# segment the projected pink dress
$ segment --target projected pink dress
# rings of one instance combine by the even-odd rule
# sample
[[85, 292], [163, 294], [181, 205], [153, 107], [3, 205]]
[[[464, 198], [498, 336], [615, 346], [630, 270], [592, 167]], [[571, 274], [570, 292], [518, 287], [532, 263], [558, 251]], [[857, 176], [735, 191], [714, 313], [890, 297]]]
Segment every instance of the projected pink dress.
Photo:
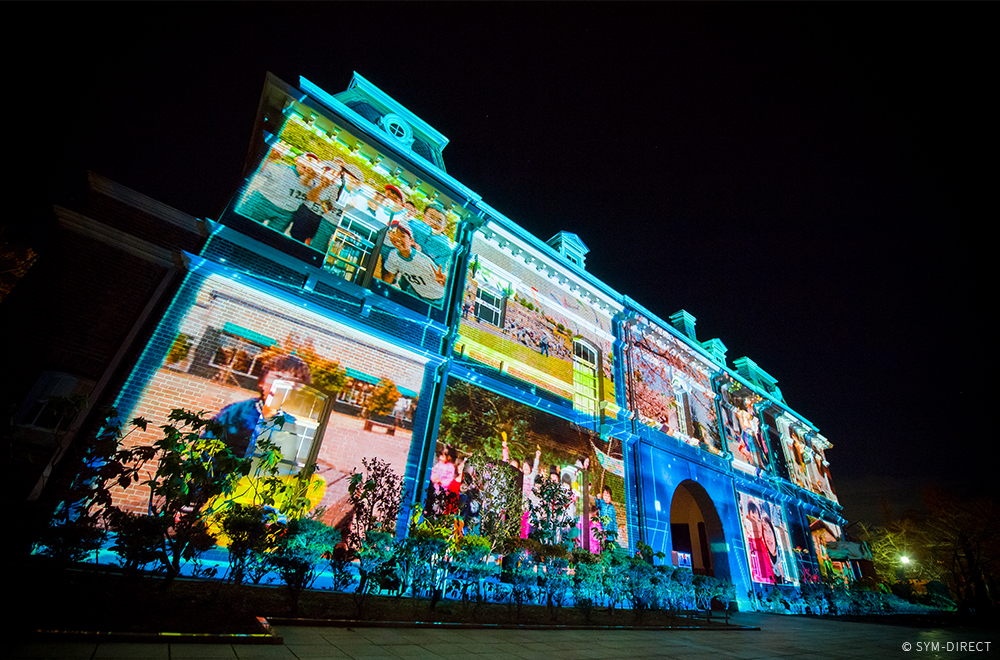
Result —
[[774, 576], [769, 554], [766, 548], [758, 522], [754, 521], [751, 526], [751, 537], [747, 539], [749, 547], [752, 578], [756, 581], [765, 583], [774, 584]]

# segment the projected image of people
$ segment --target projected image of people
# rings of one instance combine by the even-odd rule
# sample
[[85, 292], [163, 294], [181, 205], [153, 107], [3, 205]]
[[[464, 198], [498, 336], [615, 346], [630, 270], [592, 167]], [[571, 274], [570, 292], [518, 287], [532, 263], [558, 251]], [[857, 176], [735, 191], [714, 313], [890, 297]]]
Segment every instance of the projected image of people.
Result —
[[[233, 203], [232, 212], [269, 228], [322, 254], [322, 268], [364, 286], [389, 286], [440, 308], [455, 245], [453, 238], [459, 217], [452, 209], [461, 206], [412, 174], [405, 174], [405, 162], [386, 169], [381, 157], [373, 157], [348, 146], [345, 133], [335, 138], [293, 113], [285, 120], [274, 143]], [[396, 223], [404, 223], [409, 239], [394, 238], [388, 229]], [[281, 240], [275, 237], [274, 244], [281, 247]]]
[[383, 247], [382, 280], [406, 292], [411, 292], [428, 301], [437, 301], [443, 298], [447, 276], [440, 266], [435, 265], [432, 260], [420, 251], [420, 247], [413, 238], [413, 231], [407, 222], [401, 219], [392, 222], [387, 236], [390, 247]]
[[766, 501], [738, 491], [738, 499], [751, 578], [755, 582], [767, 584], [798, 584], [798, 578], [793, 561], [787, 527], [781, 507]]

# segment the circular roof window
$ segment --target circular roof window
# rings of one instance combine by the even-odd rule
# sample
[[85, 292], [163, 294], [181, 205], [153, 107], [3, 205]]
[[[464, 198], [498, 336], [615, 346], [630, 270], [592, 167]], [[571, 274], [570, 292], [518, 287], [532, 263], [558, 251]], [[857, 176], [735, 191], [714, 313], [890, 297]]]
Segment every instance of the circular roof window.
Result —
[[398, 141], [409, 147], [413, 141], [413, 134], [410, 125], [402, 118], [395, 114], [391, 113], [383, 116], [381, 122], [383, 129]]

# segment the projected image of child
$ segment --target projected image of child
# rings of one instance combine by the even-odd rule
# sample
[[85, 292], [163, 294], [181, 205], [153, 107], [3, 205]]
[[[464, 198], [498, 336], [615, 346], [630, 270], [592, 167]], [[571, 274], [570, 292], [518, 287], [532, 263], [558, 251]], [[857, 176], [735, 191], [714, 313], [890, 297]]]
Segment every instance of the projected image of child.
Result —
[[342, 168], [341, 173], [342, 186], [333, 204], [345, 209], [350, 208], [357, 212], [372, 215], [369, 206], [370, 199], [363, 193], [364, 174], [358, 166], [351, 163], [345, 163]]
[[389, 228], [387, 238], [392, 247], [386, 255], [383, 247], [382, 280], [406, 292], [411, 292], [428, 301], [438, 301], [443, 297], [446, 274], [428, 257], [419, 251], [409, 224], [404, 220], [394, 220]]
[[[522, 513], [520, 531], [520, 538], [527, 538], [530, 530], [530, 511], [528, 503], [533, 502], [537, 507], [538, 503], [533, 493], [534, 483], [538, 475], [539, 463], [541, 452], [541, 447], [537, 445], [533, 463], [527, 460], [521, 461], [521, 469], [523, 478], [522, 485]], [[502, 442], [502, 459], [517, 467], [517, 460], [511, 458], [507, 442], [505, 438]]]
[[459, 511], [462, 522], [463, 535], [479, 535], [482, 518], [481, 513], [482, 509], [481, 494], [476, 484], [475, 475], [470, 464], [466, 464], [464, 469], [465, 473], [461, 483], [461, 491], [459, 501]]
[[426, 207], [421, 220], [420, 216], [413, 215], [409, 222], [415, 240], [424, 254], [431, 258], [434, 264], [446, 272], [454, 246], [444, 232], [447, 226], [447, 220], [444, 207], [437, 202], [433, 202]]
[[609, 486], [604, 486], [600, 498], [595, 500], [594, 505], [600, 519], [603, 532], [604, 530], [606, 541], [615, 542], [618, 536], [618, 526], [616, 510], [612, 502], [612, 494]]
[[402, 193], [396, 186], [389, 184], [384, 187], [384, 193], [378, 194], [376, 201], [379, 203], [375, 210], [376, 218], [383, 224], [387, 225], [397, 218], [401, 220], [405, 217], [404, 206], [404, 201]]
[[464, 461], [457, 461], [457, 451], [449, 446], [445, 446], [440, 453], [438, 461], [432, 469], [431, 480], [433, 491], [433, 507], [436, 513], [442, 514], [447, 513], [455, 513], [458, 505], [458, 498], [462, 482], [464, 467]]
[[306, 193], [306, 198], [293, 214], [291, 227], [288, 232], [291, 237], [307, 245], [311, 244], [320, 227], [324, 210], [324, 199], [330, 196], [330, 189], [338, 189], [340, 185], [340, 168], [335, 166], [331, 163], [319, 164], [315, 166], [316, 176], [310, 183], [314, 186]]

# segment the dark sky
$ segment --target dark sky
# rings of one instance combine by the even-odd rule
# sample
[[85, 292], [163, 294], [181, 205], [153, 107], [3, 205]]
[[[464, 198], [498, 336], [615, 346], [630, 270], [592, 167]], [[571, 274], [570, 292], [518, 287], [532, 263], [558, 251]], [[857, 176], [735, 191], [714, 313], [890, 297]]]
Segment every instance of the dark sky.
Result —
[[996, 56], [988, 8], [976, 5], [568, 4], [528, 5], [333, 5], [218, 5], [33, 7], [45, 29], [8, 44], [8, 133], [40, 190], [33, 209], [58, 197], [62, 182], [88, 168], [198, 217], [217, 217], [239, 181], [266, 70], [294, 85], [301, 74], [333, 93], [343, 90], [356, 70], [452, 140], [444, 153], [449, 172], [541, 239], [569, 229], [591, 247], [587, 270], [664, 318], [682, 307], [698, 318], [699, 339], [721, 337], [733, 359], [747, 354], [777, 379], [789, 405], [815, 424], [835, 445], [827, 454], [847, 518], [877, 517], [881, 493], [899, 510], [911, 504], [924, 483], [990, 493], [997, 452], [983, 395], [994, 350], [984, 334], [989, 262], [986, 191], [995, 188]]

